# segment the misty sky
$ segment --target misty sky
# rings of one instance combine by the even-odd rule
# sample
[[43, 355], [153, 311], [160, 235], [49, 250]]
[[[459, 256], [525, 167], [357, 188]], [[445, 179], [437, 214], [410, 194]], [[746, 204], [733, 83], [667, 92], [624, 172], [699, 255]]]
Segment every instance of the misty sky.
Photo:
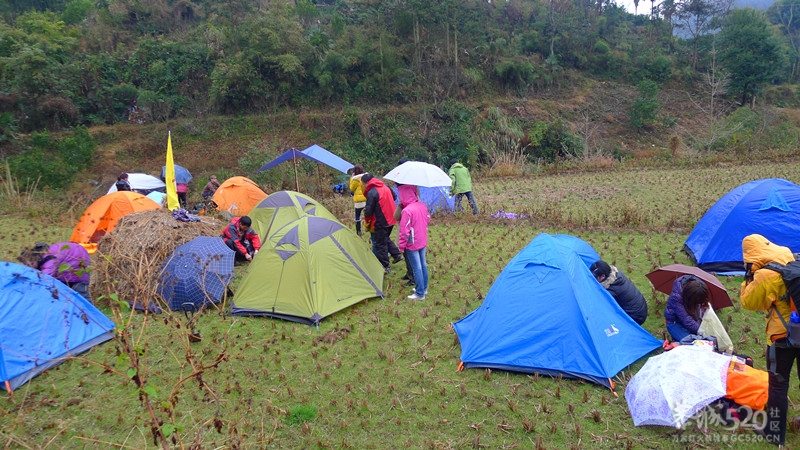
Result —
[[[737, 7], [747, 7], [747, 6], [759, 9], [765, 9], [775, 1], [773, 0], [735, 0], [734, 4]], [[638, 9], [635, 13], [640, 14], [649, 15], [652, 4], [649, 0], [640, 0]], [[634, 13], [634, 4], [633, 0], [616, 0], [617, 4], [622, 6], [631, 13]], [[661, 0], [656, 0], [656, 4], [660, 4]]]

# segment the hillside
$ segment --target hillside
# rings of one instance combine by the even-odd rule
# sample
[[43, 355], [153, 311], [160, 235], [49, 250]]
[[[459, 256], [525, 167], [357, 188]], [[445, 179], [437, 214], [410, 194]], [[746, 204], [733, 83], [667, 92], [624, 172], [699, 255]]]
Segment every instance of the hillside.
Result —
[[[165, 123], [125, 124], [91, 127], [90, 132], [99, 144], [96, 161], [81, 181], [108, 186], [120, 171], [158, 173], [163, 162], [167, 132], [171, 130], [176, 162], [188, 168], [203, 179], [215, 171], [223, 176], [240, 175], [256, 177], [251, 171], [290, 147], [304, 148], [316, 142], [353, 162], [362, 162], [370, 171], [387, 171], [399, 157], [415, 157], [439, 164], [445, 163], [441, 155], [433, 151], [420, 155], [418, 147], [446, 126], [436, 114], [436, 105], [419, 104], [400, 107], [373, 107], [288, 110], [278, 113], [236, 117], [214, 116], [171, 120]], [[678, 164], [682, 157], [696, 159], [703, 155], [696, 147], [703, 137], [708, 135], [710, 120], [699, 104], [701, 94], [676, 88], [659, 91], [660, 117], [669, 119], [640, 130], [631, 129], [628, 111], [637, 97], [636, 89], [623, 83], [603, 82], [575, 76], [572, 85], [544, 91], [535, 97], [525, 98], [502, 97], [481, 100], [467, 105], [475, 114], [466, 131], [476, 135], [481, 123], [488, 120], [489, 110], [495, 110], [522, 130], [510, 147], [517, 148], [528, 146], [536, 124], [563, 121], [568, 131], [585, 143], [586, 153], [568, 158], [577, 162], [595, 160], [604, 168], [625, 161], [627, 165]], [[398, 130], [377, 129], [387, 122], [402, 130], [405, 136], [394, 149], [376, 149], [381, 157], [371, 159], [358, 148], [345, 132], [354, 122], [359, 129], [354, 133], [368, 142], [392, 142], [377, 136]], [[759, 116], [765, 121], [770, 117], [793, 128], [798, 114], [792, 109], [762, 108]], [[288, 169], [274, 176], [259, 179], [261, 183], [275, 190], [294, 177]], [[523, 151], [528, 162], [521, 160], [515, 174], [532, 170], [523, 166], [538, 163], [530, 146]], [[472, 159], [482, 173], [489, 173], [493, 163], [484, 152], [485, 160]], [[716, 154], [712, 159], [736, 158], [735, 154]], [[475, 138], [476, 142], [493, 145], [492, 140]], [[672, 162], [651, 157], [666, 154]], [[417, 148], [402, 147], [412, 141], [417, 141]], [[720, 103], [720, 108], [733, 109], [733, 105]], [[305, 169], [315, 176], [313, 167]], [[205, 182], [197, 178], [198, 188]]]

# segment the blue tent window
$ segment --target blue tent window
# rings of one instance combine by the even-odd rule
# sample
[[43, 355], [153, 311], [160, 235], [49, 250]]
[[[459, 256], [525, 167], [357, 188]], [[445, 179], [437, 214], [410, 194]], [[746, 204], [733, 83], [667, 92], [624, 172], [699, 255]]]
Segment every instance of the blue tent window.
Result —
[[284, 236], [277, 242], [275, 246], [278, 247], [287, 244], [293, 245], [294, 247], [299, 249], [300, 247], [298, 228], [297, 226], [293, 227], [293, 228], [286, 232]]
[[778, 209], [782, 211], [789, 212], [793, 210], [788, 204], [784, 197], [777, 189], [773, 188], [759, 209], [761, 211], [767, 210], [773, 208]]

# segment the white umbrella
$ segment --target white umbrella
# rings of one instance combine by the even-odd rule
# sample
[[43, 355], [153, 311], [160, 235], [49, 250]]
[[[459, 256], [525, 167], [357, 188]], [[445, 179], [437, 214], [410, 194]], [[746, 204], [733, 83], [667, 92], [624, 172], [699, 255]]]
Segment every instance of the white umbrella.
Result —
[[405, 184], [426, 187], [433, 187], [450, 186], [452, 182], [448, 174], [436, 166], [428, 163], [416, 161], [408, 161], [396, 167], [382, 177], [400, 184]]
[[632, 377], [625, 391], [625, 395], [635, 426], [648, 425], [659, 425], [679, 428], [696, 413], [714, 401], [726, 395], [727, 370], [732, 358], [697, 346], [683, 345], [649, 359], [638, 373]]
[[[151, 191], [165, 188], [165, 183], [161, 180], [154, 176], [142, 173], [128, 173], [128, 180], [132, 190], [149, 192]], [[116, 184], [113, 182], [107, 193], [112, 193], [117, 191]]]

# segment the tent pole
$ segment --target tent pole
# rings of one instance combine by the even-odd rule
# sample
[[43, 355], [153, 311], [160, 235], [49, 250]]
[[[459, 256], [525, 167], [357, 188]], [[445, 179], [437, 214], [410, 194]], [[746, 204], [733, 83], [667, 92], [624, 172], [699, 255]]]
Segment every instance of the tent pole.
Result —
[[322, 188], [320, 172], [320, 163], [317, 163], [316, 166], [318, 179], [318, 183], [317, 190], [318, 188], [320, 198], [323, 196], [324, 192]]
[[296, 191], [299, 192], [299, 185], [297, 167], [296, 159], [296, 155], [297, 149], [293, 148], [292, 151], [295, 176], [296, 187]]

